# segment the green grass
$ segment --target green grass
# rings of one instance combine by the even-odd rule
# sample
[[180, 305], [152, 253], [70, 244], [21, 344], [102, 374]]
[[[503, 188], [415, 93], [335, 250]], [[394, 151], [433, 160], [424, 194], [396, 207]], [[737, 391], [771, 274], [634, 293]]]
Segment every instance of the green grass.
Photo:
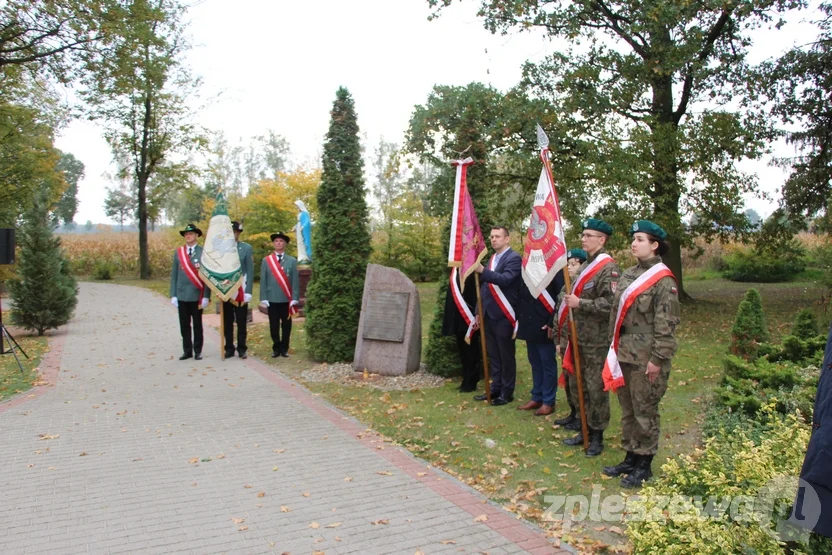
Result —
[[[620, 409], [614, 394], [611, 399], [612, 419], [605, 436], [606, 449], [600, 457], [588, 459], [581, 450], [565, 446], [560, 441], [572, 434], [552, 426], [553, 417], [540, 418], [514, 409], [515, 405], [495, 408], [472, 400], [472, 395], [457, 393], [458, 380], [449, 380], [442, 388], [388, 392], [336, 384], [306, 383], [307, 387], [393, 441], [485, 493], [489, 497], [558, 535], [557, 525], [541, 521], [545, 494], [590, 494], [593, 484], [602, 485], [602, 495], [621, 492], [618, 480], [610, 479], [599, 472], [603, 466], [618, 463], [624, 454], [620, 449]], [[686, 288], [694, 300], [682, 305], [682, 322], [678, 334], [680, 349], [673, 362], [669, 389], [661, 404], [662, 436], [654, 472], [666, 458], [691, 452], [700, 440], [700, 426], [713, 389], [722, 376], [722, 361], [730, 342], [730, 330], [740, 300], [748, 287], [759, 289], [773, 342], [790, 331], [793, 319], [802, 308], [814, 307], [822, 324], [830, 319], [820, 311], [821, 288], [809, 281], [778, 284], [735, 283], [710, 276], [706, 279], [686, 281]], [[626, 549], [626, 538], [609, 531], [610, 523], [590, 523], [563, 538], [585, 550]], [[317, 363], [306, 359], [302, 321], [293, 326], [292, 358], [274, 361], [266, 356], [265, 361], [294, 377]], [[523, 340], [517, 342], [518, 373], [516, 398], [525, 402], [531, 387], [531, 375]], [[425, 346], [438, 284], [419, 284]], [[250, 326], [251, 352], [266, 355], [271, 351], [267, 324]], [[167, 283], [116, 281], [121, 283], [147, 286], [167, 296]], [[559, 389], [555, 416], [565, 413], [565, 400]], [[497, 445], [488, 449], [484, 440], [491, 439]]]
[[[38, 337], [35, 332], [21, 332], [17, 330], [10, 330], [14, 338], [30, 358], [26, 358], [21, 352], [16, 351], [24, 371], [22, 373], [13, 354], [9, 353], [0, 356], [0, 401], [4, 401], [19, 394], [23, 393], [30, 389], [37, 379], [37, 369], [43, 356], [48, 350], [48, 336]], [[3, 322], [8, 324], [10, 317], [9, 313], [3, 312]], [[9, 350], [9, 345], [4, 338], [3, 345], [4, 350]]]

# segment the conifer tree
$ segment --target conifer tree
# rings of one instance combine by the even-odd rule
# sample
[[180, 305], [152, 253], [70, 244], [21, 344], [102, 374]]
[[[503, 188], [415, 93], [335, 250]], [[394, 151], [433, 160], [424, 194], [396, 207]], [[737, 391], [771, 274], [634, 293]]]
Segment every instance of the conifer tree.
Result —
[[309, 352], [314, 359], [328, 362], [352, 360], [357, 336], [366, 269], [371, 249], [362, 159], [354, 101], [348, 90], [342, 87], [338, 89], [331, 113], [331, 121], [324, 145], [321, 182], [317, 193], [318, 219], [313, 230], [313, 241], [315, 252], [312, 277], [307, 293], [305, 330]]
[[20, 255], [16, 271], [17, 278], [9, 282], [9, 289], [12, 300], [11, 322], [28, 330], [36, 330], [41, 337], [46, 330], [57, 328], [67, 323], [71, 318], [77, 302], [77, 284], [68, 271], [69, 265], [64, 255], [59, 238], [53, 235], [50, 219], [45, 199], [42, 195], [34, 203], [26, 215], [18, 240]]
[[758, 291], [752, 288], [748, 290], [739, 306], [733, 327], [731, 331], [732, 335], [731, 352], [748, 360], [756, 358], [759, 344], [768, 341], [769, 337], [762, 305], [762, 299]]

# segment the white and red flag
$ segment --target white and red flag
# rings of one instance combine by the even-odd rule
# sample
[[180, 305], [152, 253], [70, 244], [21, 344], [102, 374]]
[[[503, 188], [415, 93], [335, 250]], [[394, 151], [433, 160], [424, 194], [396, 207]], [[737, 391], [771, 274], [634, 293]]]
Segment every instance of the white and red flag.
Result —
[[542, 168], [532, 208], [522, 262], [522, 276], [532, 295], [538, 298], [551, 313], [554, 309], [554, 302], [545, 290], [558, 272], [567, 265], [567, 252], [557, 193], [554, 184], [548, 154], [548, 139], [539, 124], [537, 130]]
[[466, 279], [480, 263], [487, 250], [484, 239], [467, 186], [467, 167], [474, 163], [473, 159], [469, 157], [463, 160], [456, 160], [451, 162], [456, 168], [456, 173], [448, 264], [452, 269], [450, 277], [451, 294], [461, 315], [468, 326], [466, 341], [470, 341], [476, 319], [463, 297], [462, 293], [464, 289]]

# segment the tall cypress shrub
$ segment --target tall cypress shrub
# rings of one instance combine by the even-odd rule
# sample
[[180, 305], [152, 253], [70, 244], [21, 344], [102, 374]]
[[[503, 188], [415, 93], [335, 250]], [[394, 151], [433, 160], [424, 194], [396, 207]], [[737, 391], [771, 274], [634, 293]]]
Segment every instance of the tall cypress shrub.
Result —
[[769, 337], [762, 305], [762, 299], [758, 291], [752, 288], [748, 290], [739, 306], [735, 320], [731, 330], [732, 340], [730, 352], [747, 360], [752, 360], [756, 358], [759, 344], [768, 341]]
[[317, 192], [318, 220], [313, 228], [315, 255], [312, 278], [307, 291], [306, 320], [305, 328], [309, 353], [314, 359], [329, 362], [352, 360], [357, 336], [365, 275], [371, 248], [362, 160], [354, 102], [349, 92], [343, 87], [338, 89], [331, 113], [331, 119], [323, 150], [321, 183]]
[[16, 271], [17, 277], [9, 282], [9, 290], [12, 300], [11, 322], [28, 330], [36, 330], [41, 337], [46, 330], [57, 328], [70, 320], [77, 303], [77, 284], [69, 272], [69, 264], [63, 254], [60, 239], [53, 234], [45, 199], [38, 198], [27, 213], [18, 240], [20, 255]]

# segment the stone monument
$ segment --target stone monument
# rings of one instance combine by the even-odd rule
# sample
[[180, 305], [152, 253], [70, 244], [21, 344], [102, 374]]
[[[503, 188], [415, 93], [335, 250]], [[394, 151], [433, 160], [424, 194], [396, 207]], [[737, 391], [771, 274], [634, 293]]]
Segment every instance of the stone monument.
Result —
[[370, 263], [367, 268], [353, 366], [356, 371], [366, 371], [387, 376], [399, 376], [411, 373], [419, 369], [421, 354], [421, 315], [418, 291], [412, 281], [398, 270]]

